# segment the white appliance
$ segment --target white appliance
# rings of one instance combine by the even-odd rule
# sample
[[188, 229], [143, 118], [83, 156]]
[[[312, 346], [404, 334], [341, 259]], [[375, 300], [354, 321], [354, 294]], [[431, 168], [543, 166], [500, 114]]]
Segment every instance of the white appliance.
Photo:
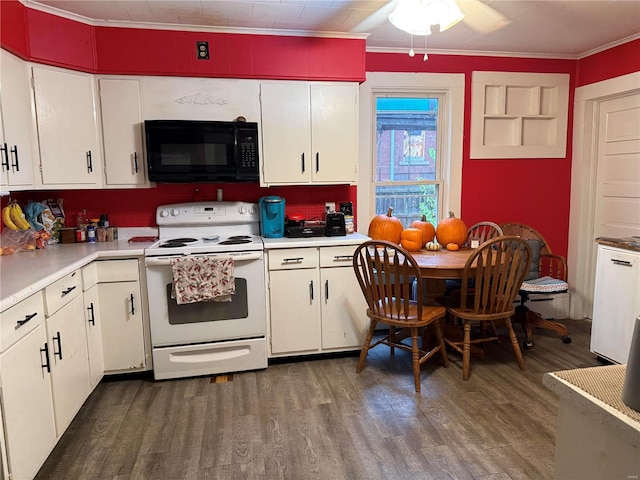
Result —
[[594, 294], [594, 300], [590, 349], [594, 353], [610, 361], [622, 364], [627, 363], [633, 332], [635, 319], [640, 313], [640, 251], [629, 250], [600, 244], [598, 247]]
[[[266, 294], [263, 243], [259, 233], [259, 212], [256, 204], [241, 202], [197, 202], [158, 206], [155, 217], [159, 228], [159, 240], [145, 251], [154, 379], [166, 379], [260, 369], [267, 367], [266, 328]], [[199, 302], [179, 305], [171, 296], [173, 283], [172, 258], [185, 255], [208, 256], [231, 255], [234, 261], [235, 292], [231, 302]]]

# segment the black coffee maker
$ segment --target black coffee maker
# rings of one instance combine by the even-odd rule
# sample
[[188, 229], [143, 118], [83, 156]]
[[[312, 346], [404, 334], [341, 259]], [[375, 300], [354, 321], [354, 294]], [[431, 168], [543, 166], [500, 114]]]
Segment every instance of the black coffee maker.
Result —
[[343, 212], [335, 212], [333, 213], [327, 213], [325, 220], [325, 236], [346, 236], [345, 216]]

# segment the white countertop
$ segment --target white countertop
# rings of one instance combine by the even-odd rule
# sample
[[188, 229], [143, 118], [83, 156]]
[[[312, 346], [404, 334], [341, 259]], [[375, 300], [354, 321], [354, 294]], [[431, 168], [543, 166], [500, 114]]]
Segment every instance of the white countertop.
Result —
[[28, 252], [22, 252], [0, 257], [0, 311], [3, 311], [57, 280], [98, 258], [113, 258], [142, 257], [145, 248], [153, 243], [128, 243], [125, 239], [115, 242], [104, 242], [73, 244], [58, 244], [48, 245], [45, 249]]
[[340, 236], [324, 237], [326, 236], [301, 238], [263, 238], [263, 241], [265, 250], [291, 248], [318, 247], [350, 245], [357, 245], [371, 239], [367, 236], [356, 232], [356, 233]]

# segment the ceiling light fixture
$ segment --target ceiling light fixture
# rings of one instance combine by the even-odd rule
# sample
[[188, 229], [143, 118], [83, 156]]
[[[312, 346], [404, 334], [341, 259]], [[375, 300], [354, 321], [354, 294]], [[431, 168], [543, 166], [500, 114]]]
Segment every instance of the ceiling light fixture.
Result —
[[[396, 27], [412, 35], [420, 35], [425, 36], [432, 34], [431, 25], [439, 25], [439, 31], [442, 32], [454, 25], [463, 19], [464, 15], [460, 10], [455, 0], [398, 0], [396, 7], [388, 17], [390, 22]], [[425, 61], [427, 56], [425, 51]]]

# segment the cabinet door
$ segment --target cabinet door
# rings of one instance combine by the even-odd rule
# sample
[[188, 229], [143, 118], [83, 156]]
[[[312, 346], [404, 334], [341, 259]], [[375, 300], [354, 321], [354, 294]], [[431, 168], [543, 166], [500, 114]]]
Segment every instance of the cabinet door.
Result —
[[318, 269], [301, 269], [299, 270], [281, 270], [269, 272], [270, 282], [270, 317], [271, 350], [272, 354], [315, 352], [320, 348], [320, 302], [321, 291], [319, 283]]
[[139, 80], [121, 79], [99, 79], [104, 152], [105, 184], [109, 186], [128, 186], [145, 185], [146, 171], [142, 151], [142, 120], [140, 106]]
[[593, 317], [591, 339], [591, 351], [616, 362], [623, 364], [627, 362], [636, 317], [640, 314], [640, 297], [638, 293], [640, 289], [640, 253], [608, 248], [599, 246], [595, 280]]
[[87, 340], [89, 362], [90, 380], [90, 384], [92, 388], [96, 386], [103, 376], [104, 370], [103, 344], [101, 327], [102, 319], [100, 310], [98, 288], [96, 284], [83, 293], [85, 313], [85, 324]]
[[313, 183], [356, 183], [356, 171], [358, 146], [358, 87], [354, 84], [311, 84], [311, 115], [312, 163], [311, 168]]
[[261, 84], [262, 165], [263, 183], [268, 184], [302, 184], [309, 183], [312, 167], [310, 155], [310, 118], [309, 87], [307, 83], [301, 82], [297, 84]]
[[138, 281], [103, 283], [98, 284], [99, 299], [102, 322], [102, 332], [104, 355], [104, 368], [106, 372], [113, 371], [125, 371], [133, 369], [143, 369], [145, 365], [145, 353], [141, 301], [140, 286]]
[[55, 445], [56, 439], [50, 375], [46, 369], [47, 356], [42, 350], [47, 342], [47, 337], [44, 324], [41, 324], [0, 356], [0, 375], [2, 379], [2, 399], [7, 451], [9, 460], [9, 468], [13, 479], [24, 479], [33, 478]]
[[76, 298], [47, 319], [47, 331], [51, 364], [51, 374], [55, 416], [56, 430], [59, 437], [63, 433], [90, 393], [90, 382], [86, 331], [82, 297]]
[[366, 313], [367, 305], [352, 267], [339, 267], [337, 268], [321, 268], [322, 294], [322, 350], [328, 349], [361, 348], [364, 340], [369, 322]]
[[101, 156], [98, 138], [93, 77], [84, 73], [49, 69], [45, 67], [33, 67], [34, 90], [39, 144], [40, 144], [42, 181], [43, 185], [72, 185], [101, 186]]
[[0, 55], [0, 62], [2, 66], [0, 70], [1, 107], [3, 131], [2, 148], [2, 160], [3, 184], [20, 190], [32, 187], [34, 182], [33, 167], [37, 153], [34, 143], [35, 137], [31, 113], [30, 92], [28, 70], [26, 63], [2, 49]]

